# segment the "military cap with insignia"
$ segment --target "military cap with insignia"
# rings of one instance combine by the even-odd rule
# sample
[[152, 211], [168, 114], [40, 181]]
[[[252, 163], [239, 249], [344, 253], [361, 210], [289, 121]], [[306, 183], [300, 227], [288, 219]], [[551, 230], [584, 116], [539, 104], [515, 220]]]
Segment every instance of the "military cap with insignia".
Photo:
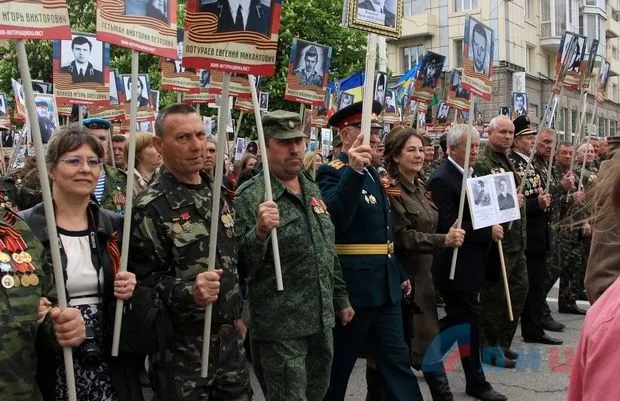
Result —
[[307, 137], [301, 130], [301, 119], [299, 114], [297, 113], [281, 110], [276, 110], [276, 111], [265, 113], [262, 118], [262, 122], [265, 135], [266, 135], [280, 140]]
[[[357, 102], [342, 109], [337, 112], [329, 119], [328, 124], [339, 129], [342, 129], [348, 126], [354, 126], [360, 124], [362, 119], [362, 106], [363, 102]], [[377, 115], [381, 113], [382, 109], [381, 103], [377, 101], [373, 101], [372, 108], [372, 114]]]
[[107, 120], [99, 118], [87, 118], [82, 121], [82, 123], [86, 128], [93, 129], [109, 129], [111, 125], [111, 123]]
[[513, 122], [515, 128], [514, 132], [515, 132], [514, 136], [517, 137], [527, 135], [535, 135], [536, 131], [531, 128], [529, 117], [524, 115], [516, 118]]

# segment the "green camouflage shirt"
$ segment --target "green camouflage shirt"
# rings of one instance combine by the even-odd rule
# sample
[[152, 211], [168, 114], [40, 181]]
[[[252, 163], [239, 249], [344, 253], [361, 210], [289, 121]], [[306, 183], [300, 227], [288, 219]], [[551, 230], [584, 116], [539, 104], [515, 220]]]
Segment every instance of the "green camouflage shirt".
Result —
[[24, 274], [12, 272], [8, 273], [3, 270], [0, 275], [13, 277], [16, 284], [10, 288], [0, 287], [1, 294], [0, 307], [0, 398], [13, 401], [37, 401], [41, 399], [35, 380], [35, 375], [37, 364], [35, 342], [38, 328], [36, 322], [41, 294], [51, 292], [52, 281], [46, 267], [42, 263], [43, 247], [35, 237], [26, 223], [15, 214], [6, 210], [1, 210], [0, 227], [10, 226], [18, 231], [27, 246], [26, 252], [32, 256], [32, 263], [36, 269], [35, 273], [39, 280], [38, 284], [32, 286], [27, 279], [28, 286], [21, 283]]
[[101, 208], [115, 212], [120, 214], [124, 214], [125, 200], [126, 195], [127, 179], [126, 173], [123, 171], [110, 165], [104, 164], [104, 170], [106, 175], [103, 196], [100, 205]]
[[286, 189], [275, 176], [271, 175], [273, 195], [280, 214], [280, 226], [277, 231], [284, 288], [283, 293], [276, 290], [273, 256], [270, 238], [260, 241], [256, 239], [255, 232], [258, 205], [264, 201], [265, 191], [263, 171], [238, 188], [235, 204], [237, 212], [237, 236], [239, 240], [240, 271], [247, 279], [251, 319], [250, 329], [255, 340], [272, 341], [302, 337], [330, 329], [335, 325], [334, 312], [350, 306], [346, 289], [335, 250], [335, 230], [318, 186], [306, 172], [298, 175], [303, 193], [297, 195]]
[[[507, 172], [513, 172], [517, 189], [520, 184], [520, 177], [512, 163], [509, 159], [506, 154], [494, 151], [488, 144], [481, 153], [476, 163], [474, 170], [477, 176], [482, 176]], [[526, 240], [526, 235], [525, 228], [526, 220], [525, 208], [523, 205], [520, 209], [521, 219], [513, 221], [511, 229], [508, 230], [509, 223], [501, 224], [504, 228], [504, 239], [502, 240], [503, 250], [506, 252], [517, 252], [525, 248]], [[517, 198], [515, 195], [515, 202], [517, 202]]]
[[[193, 281], [198, 274], [207, 270], [211, 218], [212, 182], [208, 175], [201, 172], [203, 183], [199, 185], [187, 185], [181, 183], [163, 166], [155, 181], [138, 196], [133, 210], [131, 244], [128, 266], [142, 283], [156, 289], [167, 307], [172, 321], [176, 328], [179, 324], [202, 325], [204, 321], [204, 308], [195, 303], [192, 293]], [[220, 212], [218, 228], [216, 268], [225, 270], [220, 279], [220, 294], [213, 308], [213, 327], [223, 323], [231, 323], [240, 317], [241, 301], [239, 292], [237, 268], [237, 252], [232, 223], [234, 212], [222, 195], [220, 202]]]

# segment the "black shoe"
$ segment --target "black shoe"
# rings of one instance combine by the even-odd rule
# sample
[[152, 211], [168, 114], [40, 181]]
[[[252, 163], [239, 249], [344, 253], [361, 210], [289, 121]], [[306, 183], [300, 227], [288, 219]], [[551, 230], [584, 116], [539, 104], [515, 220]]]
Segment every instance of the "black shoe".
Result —
[[503, 350], [504, 354], [505, 357], [510, 360], [517, 360], [519, 356], [520, 355], [516, 352], [508, 348], [507, 348]]
[[569, 305], [559, 306], [559, 313], [563, 313], [581, 315], [585, 315], [587, 311], [579, 307], [575, 304], [571, 304], [573, 305]]
[[429, 388], [433, 401], [454, 401], [453, 395], [450, 390], [448, 380], [445, 371], [438, 371], [434, 372], [423, 372], [425, 380]]
[[371, 368], [367, 366], [366, 368], [366, 372], [367, 392], [366, 401], [385, 401], [385, 396], [382, 387], [381, 379], [379, 371], [376, 369]]
[[561, 345], [563, 342], [563, 340], [554, 338], [546, 334], [544, 334], [540, 336], [524, 337], [524, 342], [529, 343], [537, 343], [549, 345]]
[[550, 319], [544, 321], [542, 324], [543, 329], [547, 331], [560, 332], [564, 331], [565, 325], [562, 323], [557, 321], [552, 318], [548, 318]]
[[507, 401], [507, 397], [498, 392], [493, 389], [483, 391], [479, 392], [472, 392], [466, 389], [466, 394], [475, 398], [482, 401]]
[[494, 349], [492, 350], [486, 350], [482, 352], [482, 362], [490, 365], [506, 369], [512, 369], [516, 368], [516, 362], [504, 356], [503, 350]]

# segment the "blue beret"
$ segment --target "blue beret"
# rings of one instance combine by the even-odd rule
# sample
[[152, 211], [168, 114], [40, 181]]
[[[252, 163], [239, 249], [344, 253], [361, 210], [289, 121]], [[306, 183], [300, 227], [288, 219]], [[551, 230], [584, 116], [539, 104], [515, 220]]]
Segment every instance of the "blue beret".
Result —
[[93, 129], [109, 129], [111, 125], [111, 123], [107, 120], [99, 118], [87, 118], [82, 121], [82, 123], [86, 128]]

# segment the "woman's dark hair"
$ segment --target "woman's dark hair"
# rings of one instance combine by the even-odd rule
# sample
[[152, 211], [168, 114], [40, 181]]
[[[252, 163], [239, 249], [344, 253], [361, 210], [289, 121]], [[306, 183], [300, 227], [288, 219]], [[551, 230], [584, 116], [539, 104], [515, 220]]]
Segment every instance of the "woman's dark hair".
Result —
[[91, 148], [98, 158], [103, 159], [104, 155], [104, 150], [102, 145], [99, 140], [93, 135], [91, 130], [78, 123], [58, 128], [47, 146], [46, 158], [46, 162], [49, 168], [57, 164], [61, 156], [68, 152], [75, 150], [86, 144]]
[[246, 153], [246, 155], [242, 158], [240, 162], [241, 168], [241, 172], [245, 171], [249, 162], [251, 159], [258, 160], [257, 156], [251, 153]]
[[413, 128], [407, 127], [403, 128], [401, 127], [397, 127], [390, 132], [387, 137], [385, 143], [384, 155], [385, 165], [387, 171], [391, 177], [396, 178], [399, 174], [398, 164], [394, 161], [394, 157], [398, 156], [402, 151], [407, 141], [411, 136], [420, 139], [421, 143], [424, 143], [422, 136], [416, 132]]

